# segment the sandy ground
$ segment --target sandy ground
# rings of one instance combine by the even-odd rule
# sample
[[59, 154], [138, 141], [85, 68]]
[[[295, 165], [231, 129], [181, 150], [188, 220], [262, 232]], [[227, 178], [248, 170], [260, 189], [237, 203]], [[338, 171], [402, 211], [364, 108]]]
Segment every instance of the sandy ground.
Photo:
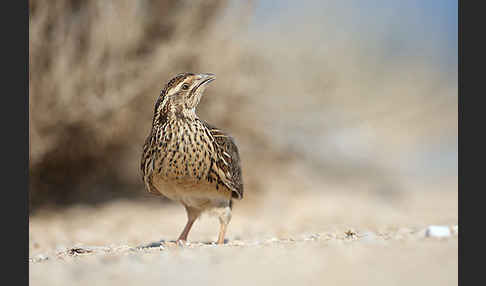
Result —
[[189, 237], [190, 244], [180, 247], [172, 242], [182, 229], [186, 219], [183, 208], [179, 205], [163, 203], [157, 197], [133, 201], [119, 200], [99, 206], [76, 206], [60, 211], [41, 211], [30, 217], [30, 251], [29, 276], [31, 285], [144, 285], [151, 283], [174, 285], [305, 285], [458, 285], [458, 236], [456, 231], [446, 238], [427, 237], [425, 229], [430, 225], [457, 226], [457, 185], [438, 186], [434, 189], [423, 191], [427, 186], [411, 186], [407, 193], [387, 197], [364, 191], [335, 190], [328, 192], [308, 189], [297, 194], [277, 192], [282, 187], [273, 183], [267, 195], [258, 197], [247, 196], [243, 201], [236, 203], [227, 236], [228, 242], [221, 247], [210, 243], [216, 239], [219, 225], [217, 219], [206, 215], [197, 221]]

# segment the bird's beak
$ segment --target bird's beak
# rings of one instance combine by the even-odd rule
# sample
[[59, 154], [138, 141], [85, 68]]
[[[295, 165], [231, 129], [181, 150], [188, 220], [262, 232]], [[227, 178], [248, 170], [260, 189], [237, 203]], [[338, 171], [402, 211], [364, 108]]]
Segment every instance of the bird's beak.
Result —
[[199, 74], [199, 82], [194, 90], [200, 93], [202, 93], [205, 89], [208, 83], [212, 81], [216, 78], [214, 74], [210, 73], [202, 73], [204, 74]]
[[201, 84], [205, 84], [210, 82], [216, 79], [216, 78], [215, 74], [211, 73], [203, 73], [198, 75], [201, 77], [200, 82], [201, 80]]

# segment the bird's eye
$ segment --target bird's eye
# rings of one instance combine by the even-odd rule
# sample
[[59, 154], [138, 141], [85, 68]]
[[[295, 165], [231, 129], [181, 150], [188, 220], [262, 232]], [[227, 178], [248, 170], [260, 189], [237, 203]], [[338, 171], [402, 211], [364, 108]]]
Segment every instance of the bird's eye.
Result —
[[187, 84], [183, 84], [182, 87], [183, 90], [188, 90], [189, 89], [189, 85]]

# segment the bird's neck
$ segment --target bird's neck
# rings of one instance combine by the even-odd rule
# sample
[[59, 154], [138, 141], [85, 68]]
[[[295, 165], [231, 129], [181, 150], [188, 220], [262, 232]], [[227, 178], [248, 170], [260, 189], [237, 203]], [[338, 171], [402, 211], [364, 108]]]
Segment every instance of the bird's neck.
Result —
[[177, 120], [194, 121], [198, 118], [195, 111], [195, 108], [187, 109], [189, 108], [182, 108], [178, 107], [180, 108], [171, 108], [167, 114], [168, 118], [173, 120]]

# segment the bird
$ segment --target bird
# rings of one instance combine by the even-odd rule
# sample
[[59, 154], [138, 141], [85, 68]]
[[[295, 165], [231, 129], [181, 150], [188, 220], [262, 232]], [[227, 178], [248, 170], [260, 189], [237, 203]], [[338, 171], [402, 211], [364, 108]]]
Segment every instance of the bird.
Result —
[[145, 189], [150, 193], [164, 196], [171, 200], [181, 203], [185, 208], [187, 216], [187, 222], [176, 242], [181, 243], [187, 243], [188, 235], [195, 221], [205, 212], [209, 212], [218, 216], [220, 225], [217, 244], [224, 244], [226, 231], [232, 216], [233, 200], [242, 200], [244, 191], [239, 151], [234, 138], [227, 133], [199, 118], [196, 113], [196, 109], [205, 90], [210, 82], [215, 80], [215, 73], [197, 73], [185, 72], [176, 75], [166, 83], [155, 103], [152, 127], [144, 143], [140, 166]]

